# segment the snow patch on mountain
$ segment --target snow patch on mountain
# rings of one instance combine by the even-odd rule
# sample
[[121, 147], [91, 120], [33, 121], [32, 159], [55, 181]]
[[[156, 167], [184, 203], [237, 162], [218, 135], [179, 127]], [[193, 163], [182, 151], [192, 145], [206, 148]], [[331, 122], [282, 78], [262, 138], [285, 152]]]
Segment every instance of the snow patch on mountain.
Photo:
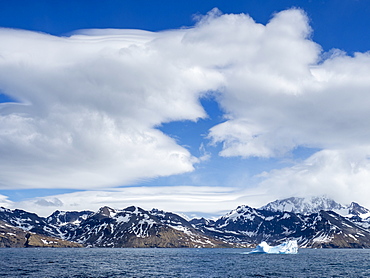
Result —
[[347, 206], [338, 203], [326, 197], [314, 197], [312, 198], [291, 198], [274, 201], [259, 209], [243, 205], [214, 220], [201, 218], [189, 221], [177, 214], [156, 209], [147, 211], [135, 206], [128, 207], [124, 209], [115, 209], [108, 207], [102, 207], [96, 212], [85, 211], [81, 212], [71, 211], [67, 212], [57, 211], [46, 218], [40, 217], [35, 214], [20, 210], [0, 209], [0, 219], [10, 224], [32, 232], [55, 236], [59, 238], [75, 241], [91, 247], [208, 247], [221, 246], [230, 247], [230, 244], [241, 246], [252, 246], [263, 241], [275, 244], [279, 244], [288, 239], [297, 241], [301, 247], [326, 247], [359, 248], [370, 246], [370, 211], [354, 202]]
[[307, 197], [305, 198], [293, 197], [280, 200], [275, 200], [260, 208], [262, 210], [266, 210], [274, 212], [280, 211], [281, 212], [290, 212], [304, 214], [318, 213], [322, 210], [327, 211], [333, 211], [343, 216], [348, 217], [354, 217], [352, 216], [360, 217], [363, 221], [370, 217], [370, 210], [361, 206], [357, 203], [353, 202], [349, 205], [345, 205], [338, 203], [332, 199], [325, 196], [317, 196], [313, 197]]
[[338, 203], [331, 199], [324, 196], [319, 197], [311, 197], [303, 198], [293, 197], [268, 203], [268, 204], [260, 208], [260, 209], [272, 211], [274, 212], [279, 211], [283, 212], [284, 211], [305, 214], [316, 213], [322, 210], [326, 211], [330, 210], [339, 211], [346, 209], [346, 207]]

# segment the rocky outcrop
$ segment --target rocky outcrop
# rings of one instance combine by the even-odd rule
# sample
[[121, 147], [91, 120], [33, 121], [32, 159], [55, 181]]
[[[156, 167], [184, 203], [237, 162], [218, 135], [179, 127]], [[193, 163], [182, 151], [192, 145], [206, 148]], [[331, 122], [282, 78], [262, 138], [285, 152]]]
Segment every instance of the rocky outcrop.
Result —
[[53, 237], [46, 236], [26, 231], [20, 228], [15, 227], [7, 223], [0, 221], [0, 247], [15, 247], [19, 248], [26, 247], [65, 247], [63, 248], [70, 247], [83, 247], [82, 245], [77, 243], [68, 241]]
[[0, 247], [19, 247], [17, 248], [25, 247], [25, 244], [27, 240], [26, 236], [28, 233], [23, 230], [19, 228], [17, 228], [9, 224], [2, 221], [0, 221]]

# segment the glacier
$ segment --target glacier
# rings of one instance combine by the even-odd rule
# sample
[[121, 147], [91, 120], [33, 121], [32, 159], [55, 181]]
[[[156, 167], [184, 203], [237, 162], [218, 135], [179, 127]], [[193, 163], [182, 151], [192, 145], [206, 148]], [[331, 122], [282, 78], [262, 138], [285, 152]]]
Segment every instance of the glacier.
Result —
[[290, 240], [276, 246], [271, 246], [266, 243], [267, 242], [261, 242], [258, 246], [257, 244], [256, 248], [246, 254], [297, 254], [298, 252], [298, 244], [296, 240]]

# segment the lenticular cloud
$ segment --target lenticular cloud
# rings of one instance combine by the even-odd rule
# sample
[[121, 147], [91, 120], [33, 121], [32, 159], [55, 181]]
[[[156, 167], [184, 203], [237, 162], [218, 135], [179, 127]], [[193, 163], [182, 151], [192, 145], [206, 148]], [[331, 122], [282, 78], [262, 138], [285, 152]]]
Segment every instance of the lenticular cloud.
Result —
[[183, 66], [170, 59], [160, 47], [155, 45], [155, 40], [163, 41], [164, 47], [168, 47], [166, 35], [138, 31], [104, 32], [95, 35], [93, 31], [86, 35], [77, 35], [70, 37], [55, 37], [44, 34], [16, 30], [0, 29], [0, 85], [2, 92], [18, 100], [18, 104], [2, 104], [0, 117], [1, 187], [55, 187], [84, 188], [122, 185], [140, 178], [177, 174], [193, 170], [193, 163], [197, 161], [189, 152], [154, 127], [164, 122], [175, 120], [195, 120], [206, 115], [198, 100], [201, 93], [217, 85], [219, 78], [215, 73], [192, 66]]
[[45, 34], [19, 30], [0, 29], [0, 91], [19, 102], [0, 104], [0, 186], [4, 188], [51, 187], [85, 188], [126, 185], [138, 179], [170, 175], [192, 171], [194, 163], [199, 162], [189, 151], [155, 128], [165, 122], [198, 119], [207, 116], [198, 100], [206, 93], [217, 91], [218, 100], [225, 114], [225, 122], [212, 128], [208, 136], [215, 144], [223, 143], [222, 156], [267, 157], [282, 155], [298, 146], [321, 148], [343, 148], [349, 144], [368, 144], [370, 119], [368, 99], [370, 59], [368, 54], [356, 54], [353, 58], [341, 53], [320, 63], [320, 47], [310, 39], [311, 30], [306, 16], [302, 11], [295, 9], [277, 13], [267, 25], [258, 24], [246, 14], [232, 14], [222, 15], [215, 9], [202, 18], [193, 28], [158, 32], [150, 32], [135, 30], [81, 30], [68, 37], [57, 37]]

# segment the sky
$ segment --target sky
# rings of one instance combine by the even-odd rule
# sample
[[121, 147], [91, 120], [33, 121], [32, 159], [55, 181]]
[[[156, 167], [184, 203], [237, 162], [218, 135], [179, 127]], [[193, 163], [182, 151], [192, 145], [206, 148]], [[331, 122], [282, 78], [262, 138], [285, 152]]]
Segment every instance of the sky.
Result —
[[0, 11], [0, 206], [23, 209], [46, 216], [57, 210], [95, 210], [103, 206], [122, 208], [133, 205], [147, 209], [156, 208], [179, 213], [191, 217], [217, 217], [241, 205], [259, 207], [277, 199], [325, 195], [345, 204], [355, 201], [370, 209], [370, 51], [370, 17], [370, 2], [366, 0], [320, 1], [193, 1], [117, 1], [2, 0]]

